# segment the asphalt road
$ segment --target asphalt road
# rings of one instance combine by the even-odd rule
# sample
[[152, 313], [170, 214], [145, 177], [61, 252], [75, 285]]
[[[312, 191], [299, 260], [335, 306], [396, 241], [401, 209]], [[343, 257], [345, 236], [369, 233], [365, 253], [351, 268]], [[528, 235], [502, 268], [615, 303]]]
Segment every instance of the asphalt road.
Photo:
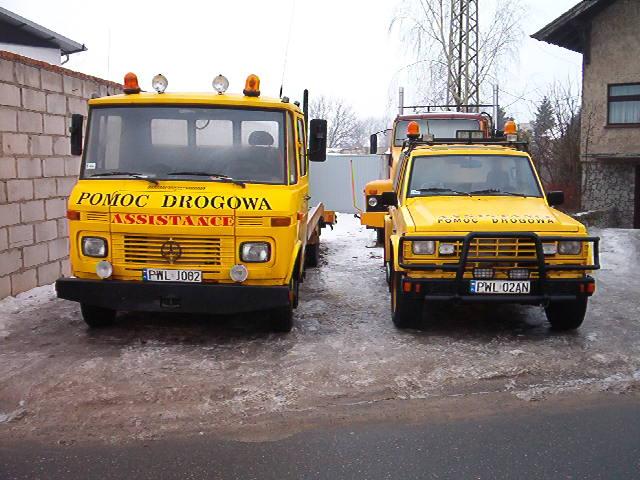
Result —
[[605, 395], [587, 398], [588, 404], [569, 405], [553, 401], [501, 415], [499, 408], [490, 414], [449, 421], [435, 419], [418, 423], [378, 423], [344, 427], [315, 429], [279, 440], [264, 442], [223, 441], [205, 434], [181, 440], [171, 439], [122, 445], [74, 445], [53, 447], [19, 442], [0, 451], [0, 476], [3, 480], [46, 479], [84, 480], [89, 479], [343, 479], [515, 479], [534, 478], [557, 479], [625, 479], [640, 478], [640, 403], [637, 396]]

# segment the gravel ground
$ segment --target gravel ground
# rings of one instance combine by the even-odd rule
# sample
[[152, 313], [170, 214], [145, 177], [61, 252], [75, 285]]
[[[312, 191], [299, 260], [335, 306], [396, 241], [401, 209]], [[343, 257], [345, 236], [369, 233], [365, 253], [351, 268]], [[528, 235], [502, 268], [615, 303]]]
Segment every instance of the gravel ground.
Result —
[[605, 391], [636, 394], [640, 383], [640, 303], [637, 296], [640, 277], [640, 232], [620, 230], [593, 231], [603, 237], [603, 269], [598, 273], [599, 291], [593, 299], [585, 323], [578, 332], [561, 334], [551, 332], [540, 307], [472, 306], [441, 309], [431, 323], [413, 331], [397, 331], [391, 323], [380, 248], [374, 246], [374, 234], [363, 229], [355, 218], [342, 215], [334, 232], [324, 231], [321, 268], [310, 271], [303, 286], [293, 333], [276, 335], [265, 328], [265, 317], [182, 317], [142, 313], [120, 315], [116, 327], [90, 332], [82, 322], [77, 304], [56, 299], [52, 287], [43, 287], [0, 302], [0, 441], [21, 438], [71, 444], [89, 439], [111, 442], [213, 432], [247, 439], [283, 436], [317, 422], [346, 423], [360, 419], [369, 421], [423, 406], [455, 397], [498, 394], [523, 403], [542, 401], [550, 396]]

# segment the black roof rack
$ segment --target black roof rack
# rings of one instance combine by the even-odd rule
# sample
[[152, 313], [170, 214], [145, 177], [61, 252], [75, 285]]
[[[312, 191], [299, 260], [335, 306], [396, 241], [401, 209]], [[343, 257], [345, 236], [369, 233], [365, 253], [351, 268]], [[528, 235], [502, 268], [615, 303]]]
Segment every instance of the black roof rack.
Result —
[[422, 146], [430, 146], [447, 145], [451, 146], [455, 145], [502, 146], [529, 153], [529, 142], [523, 141], [508, 141], [506, 137], [495, 137], [490, 138], [475, 139], [469, 138], [462, 139], [456, 138], [440, 138], [436, 140], [424, 140], [420, 139], [414, 140], [404, 140], [403, 148], [409, 153], [417, 147]]

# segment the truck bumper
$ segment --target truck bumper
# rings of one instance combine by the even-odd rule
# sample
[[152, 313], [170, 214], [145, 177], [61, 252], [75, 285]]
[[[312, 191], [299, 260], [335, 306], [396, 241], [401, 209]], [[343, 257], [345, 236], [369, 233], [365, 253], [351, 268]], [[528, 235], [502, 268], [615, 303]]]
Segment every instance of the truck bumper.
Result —
[[361, 212], [360, 217], [361, 224], [369, 228], [384, 228], [384, 219], [386, 212]]
[[505, 303], [531, 305], [537, 305], [546, 304], [553, 301], [572, 301], [582, 298], [590, 297], [595, 291], [595, 280], [589, 276], [578, 279], [564, 279], [560, 280], [548, 279], [543, 283], [537, 280], [531, 280], [531, 293], [522, 295], [500, 294], [470, 294], [470, 280], [459, 281], [452, 279], [417, 279], [404, 277], [403, 282], [403, 289], [405, 293], [416, 298], [422, 298], [427, 301], [447, 301], [463, 303]]
[[124, 311], [176, 312], [189, 313], [220, 314], [243, 313], [270, 309], [289, 305], [289, 290], [287, 286], [260, 286], [193, 283], [161, 283], [107, 280], [91, 280], [75, 278], [61, 278], [56, 283], [57, 297], [94, 306]]

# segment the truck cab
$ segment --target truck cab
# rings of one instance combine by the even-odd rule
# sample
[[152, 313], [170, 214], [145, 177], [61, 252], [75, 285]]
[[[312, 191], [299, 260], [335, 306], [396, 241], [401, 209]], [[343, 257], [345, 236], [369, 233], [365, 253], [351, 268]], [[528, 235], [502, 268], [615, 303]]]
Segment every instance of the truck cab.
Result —
[[599, 268], [598, 238], [589, 236], [585, 226], [555, 208], [563, 202], [563, 192], [545, 193], [525, 144], [504, 139], [472, 140], [456, 144], [419, 141], [414, 134], [400, 157], [391, 193], [386, 194], [386, 200], [391, 206], [385, 218], [385, 264], [391, 296], [392, 320], [399, 329], [415, 326], [435, 302], [543, 305], [552, 327], [559, 330], [578, 328], [583, 322], [589, 297], [595, 292], [595, 280], [589, 273]]
[[[287, 99], [261, 97], [259, 77], [250, 74], [242, 94], [227, 94], [228, 81], [221, 75], [214, 80], [211, 93], [167, 93], [167, 79], [160, 75], [153, 79], [154, 93], [141, 92], [136, 75], [126, 75], [124, 94], [90, 100], [80, 177], [68, 200], [68, 211], [72, 278], [60, 278], [56, 284], [58, 297], [80, 302], [83, 318], [90, 327], [112, 324], [117, 311], [151, 311], [223, 314], [268, 310], [275, 331], [289, 331], [292, 327], [292, 313], [298, 302], [298, 287], [304, 276], [305, 258], [313, 263], [325, 214], [322, 204], [309, 208], [308, 161], [324, 161], [326, 154], [326, 121], [314, 120], [310, 123], [310, 144], [308, 149], [306, 113]], [[73, 118], [72, 146], [77, 155], [82, 147], [82, 118]]]
[[[384, 216], [388, 207], [383, 200], [383, 193], [392, 191], [392, 179], [395, 175], [398, 163], [406, 138], [405, 133], [410, 122], [416, 122], [424, 136], [430, 138], [441, 141], [449, 140], [455, 143], [459, 131], [470, 131], [481, 132], [482, 138], [490, 138], [492, 134], [492, 119], [487, 114], [445, 111], [408, 115], [398, 115], [394, 121], [393, 126], [389, 131], [389, 151], [388, 155], [389, 177], [372, 181], [365, 185], [365, 211], [360, 214], [361, 224], [370, 229], [376, 229], [378, 243], [383, 241], [384, 227]], [[377, 153], [377, 134], [373, 134], [371, 140], [371, 153]]]

